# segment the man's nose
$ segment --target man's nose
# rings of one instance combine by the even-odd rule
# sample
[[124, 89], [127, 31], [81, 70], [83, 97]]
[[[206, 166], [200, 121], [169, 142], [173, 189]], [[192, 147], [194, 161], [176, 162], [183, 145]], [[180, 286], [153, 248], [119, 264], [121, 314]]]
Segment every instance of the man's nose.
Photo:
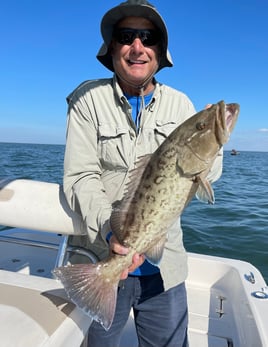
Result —
[[138, 36], [133, 40], [132, 45], [131, 45], [134, 50], [139, 50], [144, 49], [144, 46], [140, 38]]

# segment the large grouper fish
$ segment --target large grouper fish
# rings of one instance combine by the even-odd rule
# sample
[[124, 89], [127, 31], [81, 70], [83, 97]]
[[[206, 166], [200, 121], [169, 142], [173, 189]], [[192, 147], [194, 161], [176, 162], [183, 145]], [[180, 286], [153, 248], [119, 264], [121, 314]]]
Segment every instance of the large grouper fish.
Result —
[[125, 195], [120, 204], [114, 208], [111, 217], [111, 224], [112, 230], [121, 244], [129, 248], [129, 253], [125, 255], [112, 254], [107, 258], [95, 264], [78, 264], [55, 268], [54, 273], [61, 281], [70, 299], [87, 314], [108, 330], [112, 324], [116, 303], [118, 286], [122, 272], [132, 264], [132, 258], [135, 253], [143, 254], [152, 264], [158, 264], [161, 260], [169, 226], [179, 217], [185, 207], [195, 194], [208, 203], [214, 203], [214, 195], [211, 186], [206, 177], [215, 159], [223, 145], [227, 142], [236, 122], [239, 111], [239, 104], [226, 104], [222, 101], [205, 109], [188, 119], [172, 132], [152, 155], [143, 157], [138, 161], [137, 166], [130, 174], [130, 181]]

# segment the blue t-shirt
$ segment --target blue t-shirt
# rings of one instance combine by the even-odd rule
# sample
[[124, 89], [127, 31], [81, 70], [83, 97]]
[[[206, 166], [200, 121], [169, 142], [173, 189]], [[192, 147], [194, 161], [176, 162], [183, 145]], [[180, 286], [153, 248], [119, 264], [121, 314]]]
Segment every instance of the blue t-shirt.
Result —
[[[126, 94], [124, 94], [132, 108], [132, 118], [138, 130], [139, 127], [140, 121], [140, 109], [142, 102], [142, 98], [141, 96], [137, 96], [129, 95], [125, 93]], [[151, 93], [149, 94], [144, 96], [144, 101], [145, 105], [149, 104], [150, 101], [152, 97], [153, 93]]]
[[[140, 113], [140, 109], [142, 102], [141, 96], [134, 96], [126, 94], [124, 94], [126, 97], [132, 108], [132, 118], [138, 130], [140, 121], [139, 117]], [[159, 268], [146, 260], [145, 260], [143, 264], [133, 272], [128, 275], [138, 276], [147, 275], [151, 275], [159, 272]], [[150, 93], [150, 94], [144, 96], [144, 102], [146, 106], [150, 101], [153, 94], [154, 93]]]

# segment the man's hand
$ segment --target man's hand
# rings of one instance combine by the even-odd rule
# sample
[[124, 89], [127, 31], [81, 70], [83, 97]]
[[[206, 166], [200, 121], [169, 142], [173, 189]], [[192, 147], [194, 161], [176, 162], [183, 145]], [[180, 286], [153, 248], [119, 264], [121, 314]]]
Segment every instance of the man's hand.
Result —
[[[140, 266], [141, 266], [145, 259], [144, 255], [141, 255], [137, 253], [133, 254], [132, 263], [129, 267], [129, 268], [124, 270], [121, 275], [121, 280], [125, 279], [128, 277], [128, 273], [133, 272], [134, 270]], [[110, 251], [112, 251], [112, 252], [120, 255], [124, 255], [128, 254], [129, 250], [128, 248], [121, 245], [118, 241], [114, 235], [112, 235], [109, 242], [110, 247]]]

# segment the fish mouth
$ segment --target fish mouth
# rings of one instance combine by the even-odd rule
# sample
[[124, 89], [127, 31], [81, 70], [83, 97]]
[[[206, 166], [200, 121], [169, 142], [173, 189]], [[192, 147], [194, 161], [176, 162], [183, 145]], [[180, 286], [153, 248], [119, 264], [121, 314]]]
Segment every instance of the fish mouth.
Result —
[[233, 130], [237, 120], [240, 108], [239, 104], [235, 103], [226, 104], [222, 101], [218, 103], [217, 120], [216, 119], [217, 125], [217, 129], [216, 133], [217, 139], [220, 145], [222, 145], [226, 143], [229, 139], [230, 135]]
[[226, 126], [229, 133], [231, 133], [232, 132], [237, 120], [240, 108], [239, 104], [235, 103], [230, 103], [232, 104], [226, 104], [225, 107], [225, 114]]

